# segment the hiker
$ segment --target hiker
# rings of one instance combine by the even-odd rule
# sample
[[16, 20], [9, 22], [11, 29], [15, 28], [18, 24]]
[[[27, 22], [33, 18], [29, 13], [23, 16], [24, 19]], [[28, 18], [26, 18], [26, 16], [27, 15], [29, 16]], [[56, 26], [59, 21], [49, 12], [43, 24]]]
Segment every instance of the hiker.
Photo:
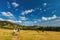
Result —
[[13, 35], [18, 35], [20, 31], [20, 28], [15, 29], [13, 31]]
[[18, 30], [16, 29], [13, 30], [13, 35], [17, 35], [18, 34]]

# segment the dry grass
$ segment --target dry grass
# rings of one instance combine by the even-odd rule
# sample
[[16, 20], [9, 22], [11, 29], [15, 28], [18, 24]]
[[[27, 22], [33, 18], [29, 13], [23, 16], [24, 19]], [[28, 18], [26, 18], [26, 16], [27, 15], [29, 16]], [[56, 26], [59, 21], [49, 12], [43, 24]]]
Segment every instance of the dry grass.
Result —
[[20, 34], [21, 34], [20, 38], [21, 36], [21, 40], [60, 40], [60, 32], [49, 32], [51, 31], [47, 32], [48, 31], [43, 32], [39, 31], [39, 33], [33, 30], [28, 30], [26, 31], [22, 30]]
[[[32, 30], [21, 30], [18, 36], [19, 39], [20, 37], [20, 40], [60, 40], [60, 32], [55, 32], [51, 31], [53, 32], [49, 31], [44, 31], [46, 32], [39, 31], [39, 32]], [[0, 40], [13, 40], [14, 35], [13, 37], [11, 33], [12, 33], [12, 30], [0, 29]], [[16, 40], [18, 40], [17, 38]]]

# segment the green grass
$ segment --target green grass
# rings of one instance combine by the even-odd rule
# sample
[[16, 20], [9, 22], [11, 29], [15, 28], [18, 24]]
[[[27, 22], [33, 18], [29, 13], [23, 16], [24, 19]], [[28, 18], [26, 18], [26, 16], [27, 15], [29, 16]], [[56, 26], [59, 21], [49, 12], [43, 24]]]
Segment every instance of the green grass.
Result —
[[12, 37], [6, 36], [4, 37], [2, 37], [1, 40], [12, 40]]

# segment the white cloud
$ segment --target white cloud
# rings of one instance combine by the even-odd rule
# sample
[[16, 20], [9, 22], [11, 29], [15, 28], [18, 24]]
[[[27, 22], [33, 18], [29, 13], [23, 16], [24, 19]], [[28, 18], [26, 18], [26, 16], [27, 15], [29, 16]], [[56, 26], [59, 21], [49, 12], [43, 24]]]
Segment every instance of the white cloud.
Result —
[[26, 20], [29, 19], [24, 16], [20, 16], [20, 20]]
[[30, 13], [34, 11], [33, 9], [29, 9], [31, 10], [26, 10], [21, 13], [22, 15]]
[[42, 20], [49, 20], [45, 17], [42, 17]]
[[20, 23], [22, 23], [22, 21], [17, 21]]
[[58, 17], [55, 15], [53, 15], [52, 19], [56, 19]]
[[34, 23], [37, 23], [37, 21], [34, 21]]
[[43, 3], [44, 6], [48, 5], [46, 4], [48, 3]]
[[11, 22], [15, 22], [17, 21], [10, 20], [6, 20]]
[[8, 19], [7, 21], [9, 21], [15, 23], [22, 23], [22, 21], [18, 20], [20, 21], [16, 20], [12, 20]]
[[58, 18], [56, 17], [58, 16], [54, 15], [51, 17], [42, 17], [42, 20], [50, 20]]
[[2, 15], [14, 20], [16, 20], [15, 16], [10, 12], [1, 12]]
[[22, 24], [26, 26], [31, 26], [35, 25], [35, 23], [31, 21], [26, 21]]
[[1, 12], [1, 14], [5, 16], [12, 17], [14, 15], [10, 12]]
[[20, 5], [18, 3], [14, 2], [12, 4], [14, 7], [18, 7]]
[[2, 18], [0, 18], [0, 21], [4, 21], [4, 19]]

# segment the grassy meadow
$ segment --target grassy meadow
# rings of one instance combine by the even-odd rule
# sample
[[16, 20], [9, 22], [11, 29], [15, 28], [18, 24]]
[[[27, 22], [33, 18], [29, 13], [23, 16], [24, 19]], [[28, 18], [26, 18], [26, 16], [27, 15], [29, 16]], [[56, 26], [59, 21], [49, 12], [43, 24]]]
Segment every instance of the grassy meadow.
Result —
[[21, 30], [17, 36], [13, 36], [12, 34], [13, 30], [4, 29], [0, 29], [0, 40], [60, 40], [60, 32], [48, 31], [43, 31], [45, 32], [40, 31], [36, 32], [38, 31], [32, 30]]

